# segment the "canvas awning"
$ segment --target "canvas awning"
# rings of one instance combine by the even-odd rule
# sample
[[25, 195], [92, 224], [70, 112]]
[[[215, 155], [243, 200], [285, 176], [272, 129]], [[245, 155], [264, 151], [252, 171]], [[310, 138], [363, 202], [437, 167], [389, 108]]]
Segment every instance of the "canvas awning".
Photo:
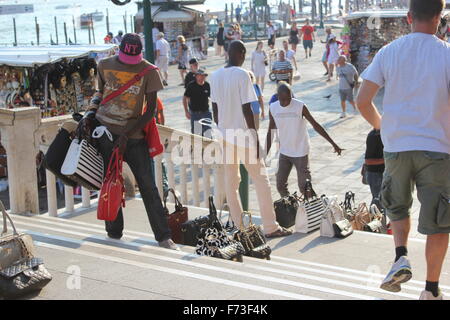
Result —
[[406, 10], [370, 10], [368, 11], [362, 11], [354, 12], [344, 17], [347, 20], [351, 20], [356, 19], [373, 17], [382, 18], [399, 18], [406, 17], [408, 11]]
[[[139, 20], [143, 20], [144, 16], [143, 8], [141, 8], [138, 12], [135, 17]], [[154, 6], [152, 5], [151, 7], [152, 17], [160, 10], [161, 6]]]
[[184, 8], [188, 10], [200, 13], [206, 13], [208, 9], [207, 5], [199, 4], [197, 5], [183, 5], [183, 9]]
[[154, 22], [186, 22], [191, 21], [193, 20], [193, 16], [189, 13], [185, 11], [179, 10], [170, 10], [166, 11], [161, 11], [157, 12], [153, 17]]
[[103, 53], [115, 49], [117, 45], [107, 44], [103, 45], [80, 46], [76, 45], [66, 46], [40, 46], [8, 47], [0, 48], [0, 65], [5, 65], [19, 67], [32, 67], [57, 62], [65, 58], [71, 59], [85, 57], [92, 53]]

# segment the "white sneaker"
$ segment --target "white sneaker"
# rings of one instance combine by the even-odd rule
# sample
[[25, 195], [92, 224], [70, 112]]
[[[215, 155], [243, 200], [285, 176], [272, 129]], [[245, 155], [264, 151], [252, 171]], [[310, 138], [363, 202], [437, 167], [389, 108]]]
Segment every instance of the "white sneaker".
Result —
[[402, 290], [400, 284], [408, 281], [412, 278], [411, 265], [407, 257], [402, 255], [398, 261], [394, 263], [390, 271], [386, 277], [383, 281], [380, 287], [381, 289], [392, 292], [398, 292]]
[[432, 292], [424, 290], [421, 294], [419, 300], [444, 300], [441, 292], [439, 289], [439, 293], [438, 297], [434, 297], [434, 294], [433, 296]]
[[171, 250], [180, 251], [179, 247], [174, 243], [172, 239], [169, 239], [159, 242], [159, 246], [163, 248], [169, 249]]
[[342, 112], [340, 116], [341, 119], [346, 117], [346, 113], [344, 112]]

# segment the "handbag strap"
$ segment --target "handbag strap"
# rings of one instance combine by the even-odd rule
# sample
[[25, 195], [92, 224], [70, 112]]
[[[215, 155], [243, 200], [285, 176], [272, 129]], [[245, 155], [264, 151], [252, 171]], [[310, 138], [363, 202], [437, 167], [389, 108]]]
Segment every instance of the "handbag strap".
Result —
[[3, 203], [4, 202], [0, 201], [0, 209], [2, 213], [3, 219], [3, 229], [1, 235], [1, 236], [5, 235], [8, 231], [7, 228], [7, 221], [8, 219], [13, 229], [13, 233], [14, 235], [18, 235], [18, 233], [12, 220], [8, 213], [7, 213]]
[[252, 218], [252, 214], [250, 212], [246, 211], [244, 211], [241, 216], [241, 223], [240, 230], [242, 231], [246, 229], [244, 224], [244, 220], [245, 216], [249, 215], [249, 226], [252, 226], [253, 225]]
[[154, 65], [150, 64], [149, 66], [136, 75], [134, 77], [121, 87], [115, 91], [110, 94], [101, 101], [101, 105], [103, 105], [122, 94], [123, 93], [127, 90], [133, 85], [138, 82], [151, 71], [154, 70], [159, 69]]
[[176, 193], [174, 189], [170, 188], [166, 194], [165, 195], [163, 199], [164, 204], [164, 208], [167, 209], [167, 201], [169, 194], [169, 193], [173, 193], [172, 194], [174, 198], [176, 211], [178, 211], [182, 210], [183, 206], [181, 202], [177, 196], [176, 197]]
[[[309, 179], [307, 180], [306, 181], [303, 196], [305, 201], [307, 202], [312, 199], [315, 198], [317, 198], [317, 195], [313, 188], [311, 181]], [[311, 195], [311, 197], [308, 197], [308, 193], [312, 194]]]

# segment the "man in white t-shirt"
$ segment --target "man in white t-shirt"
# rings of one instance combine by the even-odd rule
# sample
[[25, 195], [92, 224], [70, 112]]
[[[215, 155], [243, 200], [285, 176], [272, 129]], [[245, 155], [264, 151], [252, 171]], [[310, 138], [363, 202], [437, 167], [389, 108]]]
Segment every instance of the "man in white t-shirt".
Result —
[[292, 91], [290, 85], [285, 82], [280, 82], [277, 92], [279, 100], [270, 105], [270, 122], [266, 140], [266, 149], [268, 154], [272, 145], [273, 130], [278, 130], [278, 134], [280, 142], [280, 148], [279, 167], [276, 178], [278, 191], [283, 198], [290, 194], [288, 190], [288, 178], [293, 167], [296, 167], [299, 191], [304, 195], [305, 191], [306, 181], [311, 179], [309, 164], [310, 138], [307, 129], [307, 121], [312, 125], [314, 129], [332, 145], [336, 153], [340, 155], [343, 150], [333, 141], [322, 126], [318, 123], [314, 119], [306, 106], [302, 101], [292, 98]]
[[[401, 38], [382, 48], [377, 54], [371, 64], [361, 76], [364, 80], [357, 99], [357, 104], [364, 118], [376, 129], [380, 129], [385, 152], [385, 170], [381, 195], [382, 203], [391, 221], [396, 249], [395, 263], [380, 287], [389, 291], [396, 292], [401, 290], [400, 285], [412, 278], [411, 266], [407, 256], [407, 245], [410, 228], [410, 217], [413, 198], [414, 183], [417, 188], [418, 199], [421, 203], [418, 231], [427, 236], [426, 254], [427, 266], [427, 279], [425, 289], [419, 299], [430, 300], [442, 299], [438, 284], [444, 259], [448, 248], [450, 227], [450, 44], [440, 40], [435, 36], [444, 4], [443, 0], [411, 0], [407, 19], [412, 25], [412, 33]], [[383, 108], [384, 114], [380, 115], [373, 103], [374, 98], [381, 87], [385, 88]]]
[[156, 42], [156, 48], [155, 46], [156, 55], [155, 59], [157, 67], [159, 68], [163, 78], [163, 83], [166, 87], [169, 84], [167, 83], [168, 77], [168, 72], [170, 53], [170, 45], [164, 38], [164, 32], [163, 34], [162, 32], [158, 34], [158, 39]]
[[267, 24], [268, 45], [271, 49], [274, 49], [275, 45], [276, 35], [276, 31], [275, 27], [271, 21], [268, 21]]
[[210, 78], [211, 96], [214, 120], [223, 136], [218, 139], [223, 141], [223, 148], [226, 196], [232, 218], [235, 224], [239, 227], [241, 223], [242, 206], [238, 198], [238, 191], [240, 182], [239, 171], [240, 161], [244, 164], [255, 186], [265, 234], [269, 238], [291, 235], [292, 231], [280, 227], [276, 220], [270, 186], [265, 165], [259, 154], [259, 140], [257, 135], [251, 103], [257, 99], [248, 71], [241, 67], [245, 61], [246, 49], [243, 41], [233, 41], [229, 48], [229, 62], [227, 66], [220, 69], [213, 73]]

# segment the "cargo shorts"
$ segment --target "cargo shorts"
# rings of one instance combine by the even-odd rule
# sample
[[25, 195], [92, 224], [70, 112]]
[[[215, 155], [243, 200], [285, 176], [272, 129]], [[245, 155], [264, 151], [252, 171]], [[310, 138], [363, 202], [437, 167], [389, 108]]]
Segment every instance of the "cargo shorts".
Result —
[[421, 205], [418, 230], [421, 234], [429, 235], [441, 233], [450, 233], [450, 155], [445, 153], [422, 151], [408, 151], [406, 152], [384, 152], [385, 166], [381, 194], [381, 201], [391, 221], [398, 221], [409, 217], [411, 213], [411, 209], [413, 201], [412, 194], [416, 186], [419, 201]]

